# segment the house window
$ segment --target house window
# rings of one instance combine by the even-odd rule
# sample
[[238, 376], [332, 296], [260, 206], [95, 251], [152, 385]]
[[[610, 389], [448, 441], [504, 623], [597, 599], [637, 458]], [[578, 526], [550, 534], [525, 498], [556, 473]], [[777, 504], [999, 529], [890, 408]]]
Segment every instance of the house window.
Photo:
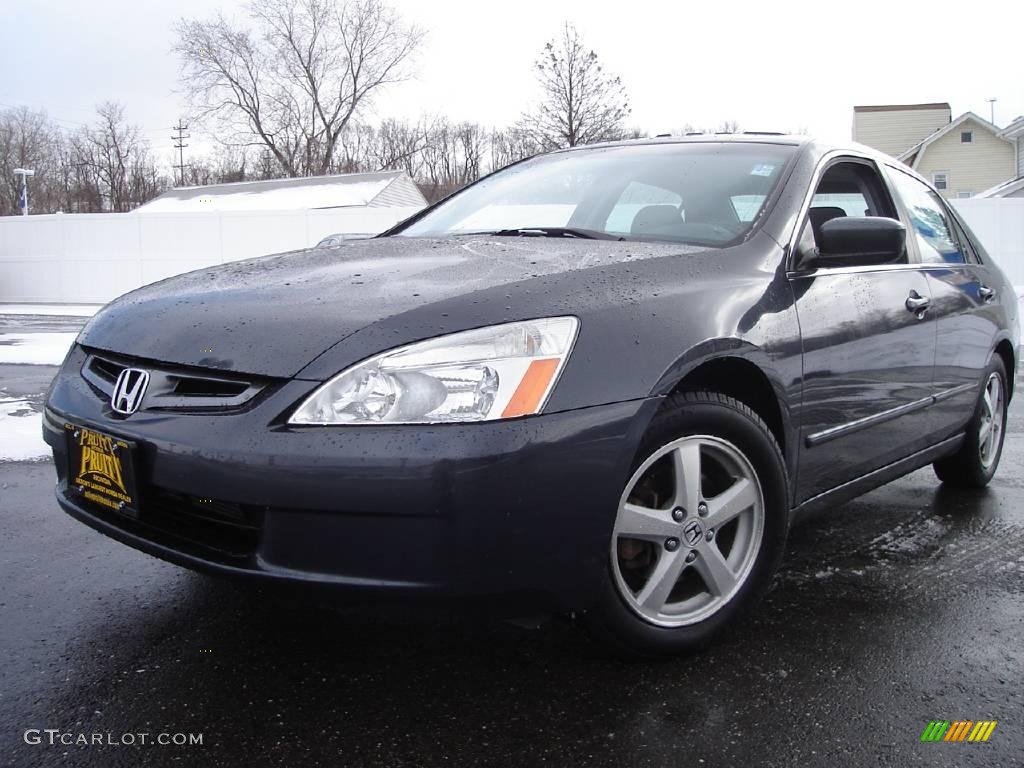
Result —
[[961, 143], [973, 143], [973, 131], [961, 131]]
[[973, 191], [961, 191], [957, 193], [957, 198], [961, 199], [965, 199], [973, 197], [974, 195]]
[[948, 172], [934, 172], [932, 178], [933, 186], [938, 190], [944, 190], [948, 189]]

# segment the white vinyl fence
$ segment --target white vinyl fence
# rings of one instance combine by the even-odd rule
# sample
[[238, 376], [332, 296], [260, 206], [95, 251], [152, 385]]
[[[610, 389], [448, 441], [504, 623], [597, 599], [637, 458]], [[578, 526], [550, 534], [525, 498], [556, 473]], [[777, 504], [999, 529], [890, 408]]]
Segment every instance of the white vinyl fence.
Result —
[[103, 303], [139, 286], [180, 273], [230, 261], [312, 246], [330, 233], [377, 234], [416, 212], [417, 208], [363, 207], [326, 209], [252, 212], [62, 214], [0, 217], [0, 302]]
[[[126, 214], [60, 214], [23, 217], [0, 217], [0, 302], [100, 303], [147, 283], [190, 270], [235, 260], [311, 246], [330, 233], [378, 233], [416, 212], [415, 208], [362, 207], [288, 211]], [[954, 200], [954, 204], [1020, 291], [1024, 293], [1024, 198]]]
[[987, 251], [995, 259], [1014, 285], [1024, 290], [1024, 198], [972, 198], [952, 200], [953, 204], [979, 238]]

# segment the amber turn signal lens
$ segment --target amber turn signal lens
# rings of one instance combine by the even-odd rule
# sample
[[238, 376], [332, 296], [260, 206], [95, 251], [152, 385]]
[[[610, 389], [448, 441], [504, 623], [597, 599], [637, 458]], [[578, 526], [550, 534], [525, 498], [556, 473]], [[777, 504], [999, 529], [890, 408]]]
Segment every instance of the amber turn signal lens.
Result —
[[558, 368], [560, 362], [558, 358], [549, 358], [531, 362], [526, 372], [502, 414], [502, 418], [506, 418], [532, 414], [537, 411], [547, 391]]

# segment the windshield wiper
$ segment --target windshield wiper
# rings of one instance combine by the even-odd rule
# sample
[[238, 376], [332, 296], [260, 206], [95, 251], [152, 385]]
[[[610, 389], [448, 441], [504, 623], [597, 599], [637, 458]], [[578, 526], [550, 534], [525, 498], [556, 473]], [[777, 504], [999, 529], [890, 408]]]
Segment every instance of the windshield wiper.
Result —
[[500, 230], [487, 233], [496, 236], [547, 237], [558, 238], [601, 239], [606, 240], [625, 241], [625, 237], [611, 234], [606, 232], [581, 228], [561, 227], [521, 227]]

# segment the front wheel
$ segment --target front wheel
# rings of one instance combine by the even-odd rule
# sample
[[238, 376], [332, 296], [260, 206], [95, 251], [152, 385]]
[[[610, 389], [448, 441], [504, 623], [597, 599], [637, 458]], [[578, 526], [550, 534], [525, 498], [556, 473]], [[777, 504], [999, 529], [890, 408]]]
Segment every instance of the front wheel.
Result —
[[935, 473], [943, 483], [956, 487], [981, 488], [987, 485], [995, 474], [1001, 456], [1007, 416], [1009, 393], [1005, 363], [998, 355], [994, 355], [985, 373], [985, 384], [979, 396], [973, 416], [967, 427], [964, 441], [958, 452], [934, 463]]
[[659, 656], [695, 650], [705, 645], [717, 631], [753, 605], [768, 586], [783, 553], [788, 525], [788, 505], [786, 472], [780, 449], [769, 428], [750, 408], [732, 398], [713, 392], [686, 392], [671, 397], [650, 427], [638, 455], [633, 473], [622, 494], [609, 544], [609, 567], [601, 601], [587, 614], [596, 632], [628, 655]]

